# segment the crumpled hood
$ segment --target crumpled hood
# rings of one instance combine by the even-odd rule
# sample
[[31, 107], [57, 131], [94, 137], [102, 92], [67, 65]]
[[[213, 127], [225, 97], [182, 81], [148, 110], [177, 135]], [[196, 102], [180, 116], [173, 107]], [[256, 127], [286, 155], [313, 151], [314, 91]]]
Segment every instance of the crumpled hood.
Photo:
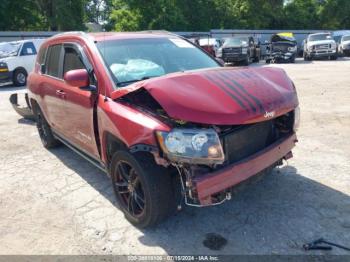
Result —
[[295, 89], [293, 83], [282, 69], [267, 67], [253, 68], [247, 67], [242, 69], [228, 68], [220, 68], [201, 70], [171, 74], [164, 76], [139, 82], [117, 90], [111, 94], [111, 98], [115, 99], [141, 88], [147, 90], [150, 94], [162, 107], [171, 118], [205, 124], [232, 125], [249, 123], [261, 121], [284, 114], [292, 110], [298, 105], [298, 101]]

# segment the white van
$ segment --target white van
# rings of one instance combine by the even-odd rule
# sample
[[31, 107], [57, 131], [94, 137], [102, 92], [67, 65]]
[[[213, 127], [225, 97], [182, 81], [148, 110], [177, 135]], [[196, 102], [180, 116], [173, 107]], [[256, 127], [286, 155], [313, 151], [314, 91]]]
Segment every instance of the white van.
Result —
[[37, 53], [41, 45], [46, 39], [29, 39], [20, 41], [8, 42], [0, 43], [0, 83], [11, 82], [16, 86], [22, 86], [26, 84], [27, 76], [34, 68]]

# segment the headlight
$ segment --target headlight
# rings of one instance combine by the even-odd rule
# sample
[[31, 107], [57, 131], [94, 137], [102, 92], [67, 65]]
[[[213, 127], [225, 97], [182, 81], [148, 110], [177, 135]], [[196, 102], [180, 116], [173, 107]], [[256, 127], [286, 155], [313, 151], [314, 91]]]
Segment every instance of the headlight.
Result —
[[297, 47], [295, 46], [291, 47], [288, 47], [288, 51], [293, 52], [297, 50]]
[[175, 128], [170, 132], [157, 131], [156, 133], [158, 141], [163, 152], [169, 160], [180, 163], [207, 164], [221, 164], [224, 160], [224, 154], [220, 140], [214, 129], [179, 129]]
[[300, 110], [299, 106], [295, 108], [294, 113], [294, 120], [293, 129], [295, 133], [298, 129], [300, 125]]
[[216, 55], [221, 57], [222, 55], [222, 48], [219, 48], [216, 53]]
[[8, 67], [6, 63], [4, 62], [0, 62], [0, 72], [8, 72]]
[[247, 54], [248, 48], [247, 47], [243, 47], [242, 50], [242, 54]]

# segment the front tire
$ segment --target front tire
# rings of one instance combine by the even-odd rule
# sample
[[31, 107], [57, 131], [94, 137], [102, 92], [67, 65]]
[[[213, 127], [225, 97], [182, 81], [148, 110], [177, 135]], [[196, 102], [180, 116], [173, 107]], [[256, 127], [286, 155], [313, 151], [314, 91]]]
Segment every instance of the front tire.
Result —
[[311, 61], [312, 59], [311, 55], [310, 57], [305, 51], [303, 54], [304, 61]]
[[253, 62], [258, 63], [260, 62], [260, 60], [259, 56], [255, 56], [253, 60]]
[[27, 81], [27, 72], [23, 69], [17, 69], [14, 71], [13, 78], [13, 83], [16, 87], [21, 86], [25, 86]]
[[41, 110], [37, 106], [35, 110], [36, 112], [36, 122], [38, 133], [44, 147], [48, 149], [56, 147], [61, 144], [60, 143], [57, 139], [54, 138], [52, 131]]
[[141, 152], [133, 154], [126, 151], [117, 151], [112, 158], [109, 172], [112, 179], [112, 183], [117, 202], [124, 214], [127, 220], [132, 224], [140, 228], [150, 227], [158, 224], [166, 218], [176, 210], [176, 206], [175, 191], [172, 182], [171, 176], [168, 170], [156, 164], [151, 154]]
[[243, 59], [243, 64], [244, 66], [248, 66], [250, 61], [249, 62], [250, 58], [249, 60], [249, 55], [248, 54], [246, 58], [245, 59], [244, 61]]

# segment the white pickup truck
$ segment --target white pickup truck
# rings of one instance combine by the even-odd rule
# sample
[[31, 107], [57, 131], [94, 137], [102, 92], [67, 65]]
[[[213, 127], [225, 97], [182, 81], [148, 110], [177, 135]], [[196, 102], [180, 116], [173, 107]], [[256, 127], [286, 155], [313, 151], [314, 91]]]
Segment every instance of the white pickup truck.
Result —
[[315, 58], [328, 58], [332, 60], [336, 60], [337, 58], [337, 46], [335, 41], [332, 37], [330, 33], [318, 33], [314, 34], [310, 34], [304, 41], [304, 50], [303, 54], [304, 60], [309, 61]]
[[22, 86], [26, 84], [26, 80], [28, 75], [34, 68], [37, 52], [45, 39], [31, 39], [29, 40], [23, 40], [19, 41], [9, 42], [0, 43], [0, 83], [11, 82], [16, 86]]

